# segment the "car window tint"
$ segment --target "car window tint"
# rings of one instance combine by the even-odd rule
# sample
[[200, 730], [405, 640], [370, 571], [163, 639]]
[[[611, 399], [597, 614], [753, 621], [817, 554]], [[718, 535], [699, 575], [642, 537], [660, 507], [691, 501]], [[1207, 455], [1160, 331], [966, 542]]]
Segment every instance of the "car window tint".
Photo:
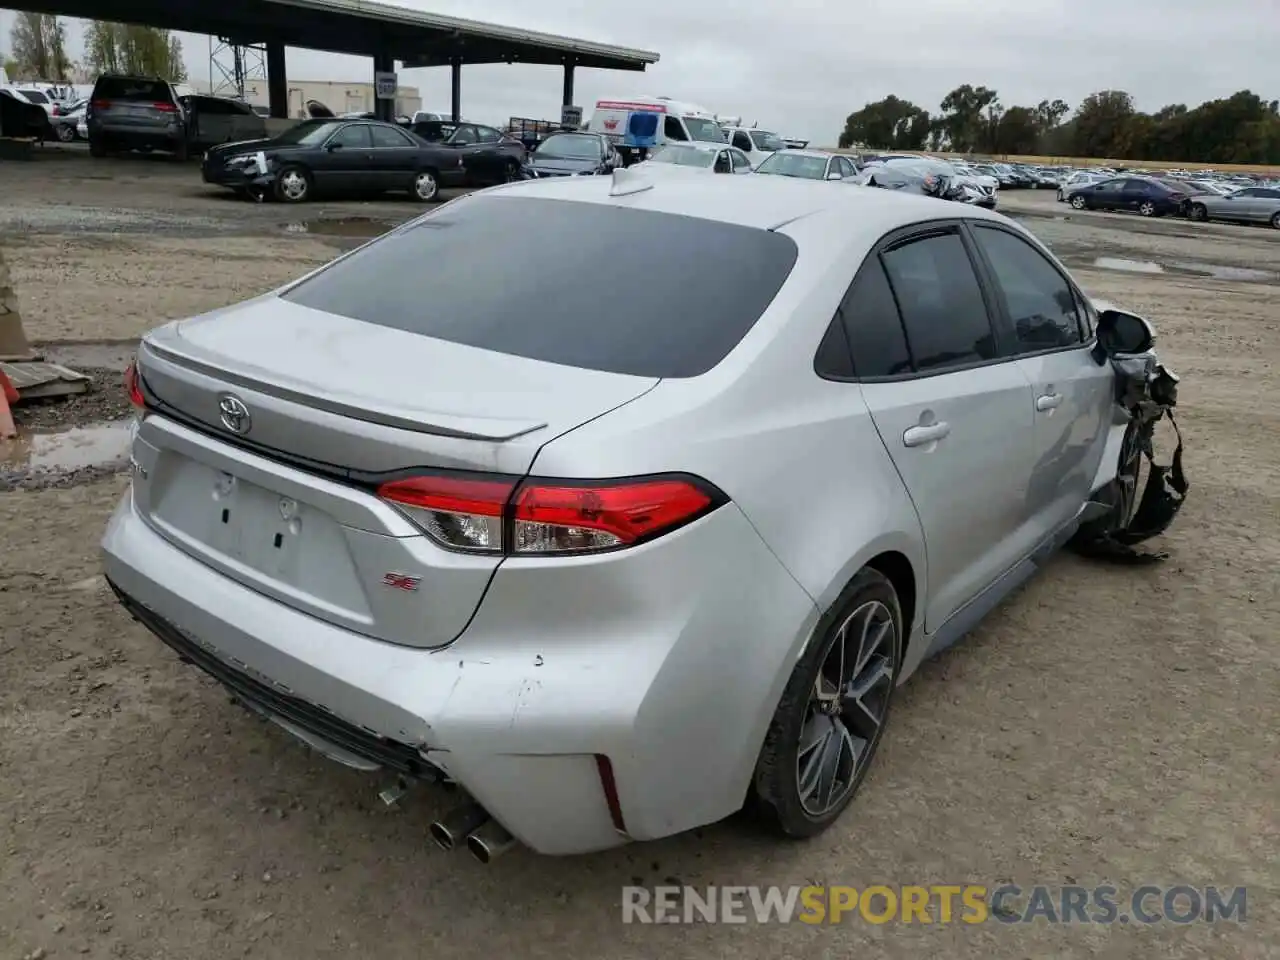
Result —
[[912, 372], [913, 365], [897, 304], [879, 256], [870, 258], [862, 267], [848, 290], [839, 310], [845, 329], [855, 373], [860, 378], [892, 377]]
[[854, 369], [842, 316], [838, 310], [820, 343], [814, 361], [814, 369], [821, 377], [840, 379], [851, 379], [854, 375]]
[[[285, 300], [354, 319], [493, 351], [582, 368], [649, 377], [693, 377], [712, 369], [746, 335], [773, 300], [793, 268], [798, 252], [793, 240], [780, 233], [705, 219], [610, 205], [500, 195], [464, 197], [328, 266], [283, 294]], [[477, 275], [476, 250], [483, 250], [485, 266]], [[431, 264], [431, 279], [423, 280], [422, 264]]]
[[465, 125], [457, 128], [451, 138], [453, 142], [463, 144], [473, 144], [477, 142], [478, 138], [478, 134], [475, 128], [469, 125]]
[[135, 78], [102, 76], [98, 80], [94, 89], [94, 99], [112, 99], [136, 101], [169, 102], [172, 98], [167, 84], [162, 81]]
[[679, 120], [672, 116], [666, 116], [664, 120], [664, 135], [667, 140], [684, 141], [688, 139]]
[[974, 234], [990, 265], [1015, 333], [1017, 352], [1023, 353], [1074, 345], [1081, 342], [1080, 322], [1074, 295], [1069, 284], [1053, 264], [1029, 243], [1007, 231], [975, 225]]
[[750, 152], [753, 148], [750, 138], [744, 131], [736, 131], [733, 136], [733, 145], [738, 148], [745, 151]]
[[412, 141], [400, 131], [394, 128], [382, 126], [374, 126], [370, 128], [373, 146], [380, 148], [401, 148], [412, 145]]
[[365, 124], [351, 124], [338, 131], [329, 142], [331, 145], [340, 144], [345, 148], [365, 148], [370, 146], [369, 125]]
[[477, 130], [479, 142], [488, 143], [494, 143], [502, 140], [502, 135], [498, 130], [487, 127], [478, 127]]
[[944, 233], [908, 242], [885, 252], [884, 262], [901, 314], [917, 371], [923, 373], [996, 358], [997, 349], [979, 284], [962, 239], [955, 233]]

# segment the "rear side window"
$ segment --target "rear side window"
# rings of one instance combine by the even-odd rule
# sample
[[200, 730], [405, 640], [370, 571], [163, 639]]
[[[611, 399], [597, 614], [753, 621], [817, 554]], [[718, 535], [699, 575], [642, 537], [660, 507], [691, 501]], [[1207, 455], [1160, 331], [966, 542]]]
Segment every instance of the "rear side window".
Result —
[[709, 371], [739, 343], [773, 300], [795, 264], [798, 249], [789, 237], [765, 230], [683, 216], [599, 204], [510, 196], [478, 196], [461, 199], [335, 263], [282, 295], [289, 302], [379, 325], [478, 348], [569, 366], [646, 377], [694, 377]]
[[859, 378], [875, 378], [899, 376], [913, 372], [913, 364], [896, 302], [880, 258], [874, 255], [860, 269], [844, 298], [840, 310], [853, 359], [854, 371]]
[[414, 145], [411, 140], [399, 130], [388, 126], [372, 126], [370, 129], [373, 146], [379, 148], [402, 148]]
[[1033, 245], [1010, 233], [996, 228], [975, 226], [974, 235], [992, 269], [1016, 336], [1016, 349], [1020, 354], [1081, 344], [1080, 320], [1073, 291], [1061, 273]]
[[100, 77], [94, 89], [94, 99], [147, 101], [148, 102], [167, 102], [171, 100], [171, 95], [167, 85], [164, 81], [114, 77]]
[[43, 92], [36, 90], [21, 90], [18, 92], [32, 103], [37, 104], [47, 104], [50, 100]]
[[885, 252], [883, 260], [900, 312], [918, 373], [941, 372], [948, 368], [996, 359], [997, 348], [982, 293], [964, 242], [957, 233], [944, 233], [909, 241]]

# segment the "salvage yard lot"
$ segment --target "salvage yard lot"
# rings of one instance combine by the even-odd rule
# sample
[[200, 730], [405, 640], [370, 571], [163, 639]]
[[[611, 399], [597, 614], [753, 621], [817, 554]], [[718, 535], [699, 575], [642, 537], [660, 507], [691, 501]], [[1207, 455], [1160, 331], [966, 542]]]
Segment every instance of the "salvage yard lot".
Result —
[[[1180, 410], [1192, 496], [1164, 544], [1172, 559], [1157, 568], [1101, 567], [1064, 554], [962, 644], [923, 667], [898, 699], [892, 727], [865, 788], [838, 826], [807, 845], [774, 844], [735, 820], [686, 836], [579, 859], [547, 859], [517, 850], [489, 868], [431, 846], [426, 828], [452, 798], [424, 787], [390, 810], [376, 796], [385, 783], [335, 767], [227, 702], [226, 695], [122, 614], [98, 575], [97, 538], [127, 481], [114, 470], [4, 482], [12, 463], [0, 463], [0, 913], [0, 957], [205, 958], [401, 957], [734, 958], [839, 957], [1263, 958], [1280, 956], [1277, 784], [1280, 780], [1280, 492], [1280, 232], [1070, 211], [1044, 193], [1004, 197], [1001, 204], [1057, 250], [1091, 293], [1151, 317], [1163, 358], [1183, 379]], [[422, 209], [399, 201], [326, 203], [294, 208], [236, 202], [202, 186], [195, 170], [164, 162], [66, 159], [5, 166], [0, 231], [32, 341], [60, 341], [52, 353], [101, 377], [117, 392], [124, 342], [165, 319], [198, 313], [272, 288]], [[1248, 923], [1110, 927], [870, 925], [856, 918], [840, 926], [623, 926], [622, 885], [998, 883], [1249, 886]]]

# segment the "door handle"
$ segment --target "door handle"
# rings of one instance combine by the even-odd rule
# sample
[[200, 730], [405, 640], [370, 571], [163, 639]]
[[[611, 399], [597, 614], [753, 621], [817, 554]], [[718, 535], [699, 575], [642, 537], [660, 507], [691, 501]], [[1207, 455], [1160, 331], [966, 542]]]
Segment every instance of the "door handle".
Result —
[[1063, 398], [1061, 394], [1055, 393], [1038, 396], [1035, 403], [1036, 410], [1042, 412], [1054, 409], [1061, 405]]
[[923, 446], [941, 440], [950, 434], [950, 426], [945, 422], [939, 422], [926, 426], [917, 426], [909, 428], [903, 433], [903, 442], [905, 446], [910, 447]]

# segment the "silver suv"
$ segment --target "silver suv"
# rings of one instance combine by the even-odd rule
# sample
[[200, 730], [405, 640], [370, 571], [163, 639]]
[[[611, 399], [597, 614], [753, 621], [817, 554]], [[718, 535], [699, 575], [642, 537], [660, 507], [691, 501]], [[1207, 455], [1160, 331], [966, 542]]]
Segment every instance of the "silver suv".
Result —
[[1155, 369], [1149, 328], [1136, 316], [1096, 308], [1055, 258], [1011, 220], [972, 206], [782, 177], [649, 177], [638, 168], [603, 177], [565, 177], [502, 186], [451, 202], [276, 292], [148, 333], [129, 381], [141, 417], [132, 451], [133, 481], [104, 534], [105, 572], [126, 608], [180, 654], [231, 687], [237, 698], [337, 761], [410, 779], [451, 779], [473, 798], [432, 827], [437, 841], [490, 859], [517, 838], [542, 853], [578, 853], [672, 834], [729, 816], [749, 799], [783, 835], [808, 837], [833, 823], [854, 796], [887, 726], [894, 690], [928, 656], [956, 641], [1072, 535], [1119, 530], [1133, 501], [1137, 420]]
[[86, 114], [90, 151], [93, 156], [102, 157], [112, 152], [161, 150], [171, 152], [179, 159], [186, 159], [188, 152], [186, 115], [176, 91], [170, 83], [161, 79], [103, 74], [96, 82]]

